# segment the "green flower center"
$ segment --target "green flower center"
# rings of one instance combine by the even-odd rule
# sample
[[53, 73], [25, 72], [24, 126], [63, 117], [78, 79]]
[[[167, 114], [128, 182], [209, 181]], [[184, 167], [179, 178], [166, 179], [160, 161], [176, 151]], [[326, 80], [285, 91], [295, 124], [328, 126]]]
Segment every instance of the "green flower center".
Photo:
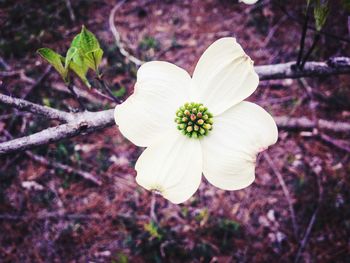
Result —
[[196, 103], [192, 102], [190, 103], [186, 103], [182, 106], [176, 111], [176, 115], [175, 122], [177, 123], [177, 127], [182, 133], [190, 138], [201, 138], [206, 135], [212, 130], [213, 126], [213, 116], [208, 110], [202, 103]]

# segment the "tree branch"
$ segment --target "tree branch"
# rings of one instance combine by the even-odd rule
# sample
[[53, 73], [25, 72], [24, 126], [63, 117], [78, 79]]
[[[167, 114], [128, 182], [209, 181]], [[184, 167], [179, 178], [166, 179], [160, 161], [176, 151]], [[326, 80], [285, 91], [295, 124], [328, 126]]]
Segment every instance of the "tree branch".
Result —
[[55, 119], [67, 122], [71, 121], [73, 118], [72, 114], [58, 110], [48, 107], [39, 105], [25, 100], [11, 97], [6, 95], [0, 94], [0, 102], [6, 105], [17, 108], [17, 109], [25, 111], [28, 111], [32, 113], [41, 115], [46, 117], [50, 119]]
[[[57, 119], [68, 123], [49, 128], [34, 134], [2, 143], [0, 143], [0, 155], [32, 148], [38, 146], [56, 142], [63, 139], [73, 137], [82, 133], [89, 133], [114, 125], [114, 109], [96, 112], [69, 113], [36, 104], [20, 99], [13, 98], [0, 93], [0, 102], [19, 109], [42, 115], [50, 119]], [[328, 75], [350, 73], [350, 58], [341, 57], [331, 59], [327, 62], [307, 62], [303, 70], [297, 70], [294, 66], [296, 62], [291, 62], [283, 64], [256, 66], [255, 68], [261, 80], [292, 78], [297, 78], [307, 76], [324, 76]], [[304, 117], [298, 118], [291, 118], [284, 116], [274, 118], [277, 124], [280, 129], [311, 129], [315, 128], [337, 132], [350, 132], [350, 123], [344, 122], [336, 122], [319, 119], [320, 120], [314, 121]]]
[[337, 57], [329, 59], [327, 62], [306, 62], [302, 71], [296, 67], [296, 62], [291, 62], [273, 65], [269, 65], [255, 66], [255, 69], [261, 80], [282, 79], [290, 78], [311, 77], [323, 76], [339, 74], [343, 74], [350, 73], [350, 58], [346, 57]]
[[[97, 112], [93, 112], [77, 113], [75, 120], [69, 123], [46, 129], [37, 133], [2, 143], [0, 143], [0, 155], [6, 154], [22, 150], [26, 150], [35, 147], [56, 142], [68, 138], [76, 136], [82, 133], [86, 134], [91, 133], [104, 128], [115, 124], [114, 119], [114, 109]], [[316, 123], [309, 119], [304, 117], [300, 118], [290, 118], [283, 116], [279, 117], [275, 117], [275, 121], [280, 129], [309, 129], [318, 128], [338, 132], [350, 132], [350, 124], [343, 122], [336, 122], [319, 119], [317, 123]]]
[[23, 137], [2, 143], [0, 143], [0, 155], [11, 153], [13, 152], [26, 150], [35, 147], [43, 145], [52, 143], [84, 133], [85, 134], [91, 133], [104, 128], [110, 126], [114, 124], [114, 110], [114, 109], [97, 112], [87, 112], [74, 114], [75, 120], [68, 123], [46, 129], [31, 135]]
[[320, 119], [319, 118], [316, 122], [309, 119], [305, 117], [296, 118], [283, 116], [278, 116], [280, 117], [274, 117], [275, 120], [279, 128], [286, 129], [308, 129], [319, 128], [319, 129], [331, 131], [336, 132], [344, 132], [349, 133], [350, 131], [350, 123], [344, 122], [337, 122]]

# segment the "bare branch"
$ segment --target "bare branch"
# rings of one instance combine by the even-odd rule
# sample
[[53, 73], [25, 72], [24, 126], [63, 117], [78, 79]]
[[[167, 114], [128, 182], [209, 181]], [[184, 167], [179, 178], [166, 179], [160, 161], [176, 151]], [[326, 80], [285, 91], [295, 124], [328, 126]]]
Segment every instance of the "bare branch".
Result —
[[292, 118], [284, 116], [280, 116], [278, 117], [274, 117], [275, 120], [279, 128], [286, 129], [308, 129], [319, 128], [319, 129], [331, 131], [336, 132], [350, 132], [350, 123], [344, 122], [337, 122], [320, 119], [315, 122], [305, 117], [297, 118]]
[[9, 106], [14, 107], [20, 110], [27, 111], [44, 116], [50, 119], [55, 119], [67, 122], [71, 121], [73, 118], [72, 114], [54, 109], [49, 107], [43, 106], [21, 99], [15, 98], [2, 94], [0, 94], [0, 102]]
[[113, 117], [114, 110], [112, 109], [104, 111], [96, 112], [89, 112], [79, 113], [75, 114], [75, 120], [68, 123], [46, 129], [37, 133], [9, 141], [8, 142], [0, 143], [0, 155], [18, 151], [22, 151], [38, 146], [52, 143], [84, 133], [85, 134], [91, 133], [104, 128], [110, 126], [114, 124], [114, 115]]
[[[82, 133], [90, 133], [114, 124], [113, 109], [99, 112], [68, 113], [47, 107], [38, 105], [24, 100], [14, 98], [0, 94], [0, 101], [10, 106], [23, 110], [29, 111], [36, 114], [40, 114], [51, 119], [57, 119], [68, 123], [55, 127], [49, 128], [40, 132], [24, 137], [5, 142], [0, 144], [0, 155], [22, 150], [29, 149], [38, 146], [55, 142], [78, 135]], [[350, 73], [350, 58], [334, 58], [327, 63], [321, 62], [309, 62], [305, 64], [305, 68], [301, 71], [293, 68], [294, 62], [284, 64], [257, 66], [255, 68], [262, 80], [282, 78], [297, 78], [305, 76], [322, 76], [335, 74]], [[336, 132], [350, 132], [350, 123], [344, 122], [336, 122], [319, 119], [314, 121], [304, 117], [300, 118], [290, 118], [285, 116], [275, 117], [278, 127], [282, 129], [312, 129], [314, 128]]]
[[[34, 147], [56, 142], [63, 139], [73, 137], [83, 133], [88, 134], [106, 127], [114, 125], [114, 109], [97, 112], [88, 112], [72, 114], [71, 115], [74, 120], [68, 123], [53, 127], [31, 135], [6, 142], [0, 144], [0, 155], [23, 150], [30, 149]], [[304, 117], [300, 118], [291, 118], [284, 116], [274, 117], [278, 127], [282, 129], [310, 129], [317, 128], [337, 132], [350, 132], [350, 124], [345, 122], [334, 122], [321, 119], [316, 123], [309, 119]]]
[[311, 77], [350, 73], [350, 58], [344, 57], [338, 57], [330, 59], [328, 62], [306, 62], [302, 71], [296, 67], [296, 62], [291, 62], [279, 64], [271, 65], [267, 65], [255, 66], [255, 69], [261, 80], [282, 79], [290, 78]]

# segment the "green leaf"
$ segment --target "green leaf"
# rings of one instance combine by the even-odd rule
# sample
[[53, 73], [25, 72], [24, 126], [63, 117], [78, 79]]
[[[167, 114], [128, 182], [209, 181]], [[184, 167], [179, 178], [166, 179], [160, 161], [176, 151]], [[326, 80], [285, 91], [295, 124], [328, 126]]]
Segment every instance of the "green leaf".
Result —
[[94, 34], [88, 30], [83, 26], [81, 31], [73, 40], [71, 44], [72, 47], [74, 47], [78, 48], [80, 54], [83, 58], [84, 59], [84, 63], [90, 68], [96, 72], [98, 72], [98, 67], [101, 62], [103, 54], [103, 50], [101, 49], [98, 41]]
[[71, 43], [71, 47], [77, 47], [75, 48], [80, 49], [80, 38], [81, 34], [80, 33], [74, 37]]
[[85, 54], [85, 58], [88, 66], [95, 71], [98, 72], [98, 67], [101, 62], [103, 54], [103, 51], [100, 47], [99, 49], [86, 53]]
[[314, 13], [315, 23], [317, 31], [321, 31], [321, 30], [325, 24], [329, 13], [328, 2], [328, 1], [321, 2], [320, 0], [316, 0], [315, 2]]
[[86, 75], [88, 68], [85, 66], [80, 65], [72, 61], [69, 66], [69, 67], [83, 82], [88, 88], [91, 88], [91, 86], [89, 82], [86, 77]]
[[64, 62], [64, 58], [60, 55], [51, 49], [49, 48], [41, 48], [37, 50], [37, 51], [41, 57], [42, 57], [50, 63], [57, 71], [61, 76], [66, 83], [67, 81], [67, 72], [63, 66], [62, 61], [63, 60]]
[[82, 29], [80, 35], [80, 44], [79, 46], [85, 54], [96, 50], [100, 48], [99, 42], [98, 41], [94, 34], [85, 28], [85, 26], [82, 26]]
[[65, 60], [65, 69], [67, 70], [70, 64], [74, 57], [75, 56], [77, 55], [78, 49], [75, 47], [70, 47], [67, 52]]
[[[83, 82], [88, 88], [91, 88], [91, 85], [88, 80], [86, 76], [88, 69], [88, 67], [84, 64], [82, 59], [78, 52], [76, 52], [69, 64], [69, 69], [73, 71]], [[61, 61], [64, 62], [65, 62], [65, 60], [62, 56]]]

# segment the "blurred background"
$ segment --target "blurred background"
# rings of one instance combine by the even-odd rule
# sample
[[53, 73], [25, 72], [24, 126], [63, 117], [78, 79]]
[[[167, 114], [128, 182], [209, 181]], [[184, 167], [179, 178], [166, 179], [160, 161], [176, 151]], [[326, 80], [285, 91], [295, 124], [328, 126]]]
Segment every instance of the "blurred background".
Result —
[[[266, 155], [258, 157], [255, 182], [246, 189], [232, 192], [220, 190], [203, 181], [198, 192], [185, 204], [173, 205], [162, 198], [144, 190], [135, 183], [134, 165], [142, 150], [123, 138], [115, 126], [86, 136], [82, 136], [26, 151], [0, 157], [0, 262], [298, 262], [349, 262], [350, 254], [350, 150], [348, 133], [318, 130], [280, 129], [278, 143], [269, 149]], [[115, 96], [124, 100], [132, 93], [137, 67], [120, 53], [120, 46], [112, 32], [119, 34], [123, 47], [131, 54], [141, 60], [167, 60], [192, 72], [199, 57], [212, 42], [221, 37], [234, 36], [257, 65], [282, 63], [296, 60], [306, 6], [306, 0], [286, 1], [261, 0], [256, 5], [246, 5], [233, 0], [166, 0], [110, 1], [106, 0], [14, 1], [1, 0], [0, 5], [0, 81], [2, 93], [66, 111], [75, 111], [79, 106], [58, 75], [36, 52], [38, 48], [49, 47], [64, 55], [74, 36], [79, 33], [83, 24], [97, 36], [104, 51], [101, 69]], [[274, 116], [305, 117], [314, 120], [322, 119], [338, 122], [350, 122], [350, 75], [341, 76], [261, 81], [258, 90], [248, 99], [262, 106]], [[334, 56], [350, 56], [348, 13], [349, 1], [333, 0], [329, 2], [330, 13], [318, 43], [308, 60], [325, 61]], [[0, 141], [31, 134], [58, 123], [0, 104]], [[90, 91], [77, 79], [74, 83], [86, 107], [92, 111], [113, 108], [116, 104], [95, 89]], [[306, 50], [310, 47], [315, 34], [313, 17], [305, 41]], [[88, 174], [100, 179], [98, 186], [85, 178]], [[94, 87], [93, 76], [89, 76]]]

